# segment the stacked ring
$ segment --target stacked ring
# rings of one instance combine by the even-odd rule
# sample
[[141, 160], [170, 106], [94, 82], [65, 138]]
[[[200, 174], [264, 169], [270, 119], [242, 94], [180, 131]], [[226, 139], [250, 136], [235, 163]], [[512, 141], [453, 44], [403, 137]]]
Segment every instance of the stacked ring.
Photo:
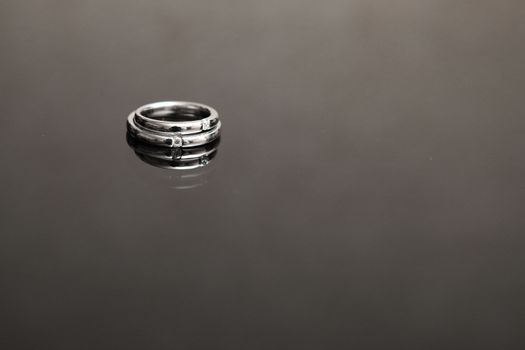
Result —
[[128, 132], [134, 137], [141, 141], [157, 146], [175, 148], [195, 147], [205, 145], [217, 139], [220, 135], [221, 123], [217, 111], [210, 107], [203, 104], [193, 102], [171, 101], [166, 102], [158, 102], [145, 105], [140, 107], [134, 111], [128, 116], [127, 123]]
[[203, 146], [188, 148], [166, 148], [144, 143], [140, 141], [128, 134], [127, 139], [128, 145], [133, 149], [135, 153], [140, 159], [149, 164], [158, 167], [168, 169], [194, 169], [208, 165], [217, 155], [220, 138]]

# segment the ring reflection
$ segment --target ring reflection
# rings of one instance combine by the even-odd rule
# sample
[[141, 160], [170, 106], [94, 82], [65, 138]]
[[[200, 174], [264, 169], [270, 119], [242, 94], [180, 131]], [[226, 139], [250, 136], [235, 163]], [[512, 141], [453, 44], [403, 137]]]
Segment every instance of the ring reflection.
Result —
[[166, 148], [144, 143], [134, 138], [131, 134], [127, 133], [126, 138], [128, 144], [133, 150], [137, 157], [145, 163], [155, 167], [170, 170], [174, 170], [168, 174], [164, 173], [163, 182], [170, 181], [170, 187], [177, 189], [189, 189], [201, 186], [207, 182], [208, 166], [214, 159], [218, 152], [218, 147], [220, 143], [220, 137], [212, 142], [205, 145], [191, 148]]

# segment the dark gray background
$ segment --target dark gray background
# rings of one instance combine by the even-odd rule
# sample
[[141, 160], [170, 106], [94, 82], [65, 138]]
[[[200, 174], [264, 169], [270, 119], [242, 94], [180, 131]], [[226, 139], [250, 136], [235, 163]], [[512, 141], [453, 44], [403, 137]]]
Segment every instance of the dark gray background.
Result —
[[[524, 164], [525, 6], [522, 1], [379, 0], [151, 1], [70, 1], [4, 0], [0, 5], [0, 164], [0, 343], [3, 349], [521, 349], [525, 346]], [[139, 160], [125, 141], [125, 118], [130, 111], [144, 103], [168, 99], [191, 100], [213, 105], [222, 114], [223, 134], [218, 156], [190, 189], [180, 190], [185, 174], [152, 167]]]

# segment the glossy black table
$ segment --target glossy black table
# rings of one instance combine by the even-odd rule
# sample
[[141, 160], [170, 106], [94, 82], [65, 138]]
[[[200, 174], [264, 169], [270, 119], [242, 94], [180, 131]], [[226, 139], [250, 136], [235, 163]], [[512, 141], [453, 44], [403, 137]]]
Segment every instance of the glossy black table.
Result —
[[[525, 7], [521, 1], [376, 0], [308, 2], [296, 0], [274, 1], [20, 1], [8, 0], [0, 3], [0, 162], [0, 349], [523, 349], [525, 313], [525, 167], [524, 163]], [[223, 124], [222, 139], [213, 162], [192, 172], [163, 169], [143, 161], [125, 139], [126, 114], [143, 103], [169, 99], [199, 101], [218, 108]]]

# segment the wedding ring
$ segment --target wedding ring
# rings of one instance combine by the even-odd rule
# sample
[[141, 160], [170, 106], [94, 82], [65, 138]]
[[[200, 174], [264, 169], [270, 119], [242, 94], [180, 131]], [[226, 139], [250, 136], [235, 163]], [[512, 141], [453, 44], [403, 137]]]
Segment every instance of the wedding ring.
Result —
[[165, 102], [160, 102], [152, 103], [139, 107], [135, 112], [135, 120], [136, 124], [148, 129], [155, 131], [168, 132], [178, 132], [183, 135], [197, 133], [211, 129], [218, 124], [219, 120], [217, 111], [211, 107], [200, 103], [179, 101], [169, 101]]
[[139, 158], [145, 162], [156, 167], [167, 169], [194, 169], [206, 166], [217, 155], [220, 138], [202, 146], [190, 148], [166, 148], [143, 143], [135, 138], [128, 134], [126, 139], [128, 144], [134, 151]]
[[191, 102], [170, 101], [166, 102], [159, 102], [153, 103], [140, 107], [129, 115], [127, 119], [127, 127], [129, 134], [141, 141], [147, 143], [157, 146], [174, 148], [185, 147], [195, 147], [204, 145], [217, 139], [220, 135], [221, 123], [218, 118], [218, 114], [216, 110], [208, 106], [199, 103]]

